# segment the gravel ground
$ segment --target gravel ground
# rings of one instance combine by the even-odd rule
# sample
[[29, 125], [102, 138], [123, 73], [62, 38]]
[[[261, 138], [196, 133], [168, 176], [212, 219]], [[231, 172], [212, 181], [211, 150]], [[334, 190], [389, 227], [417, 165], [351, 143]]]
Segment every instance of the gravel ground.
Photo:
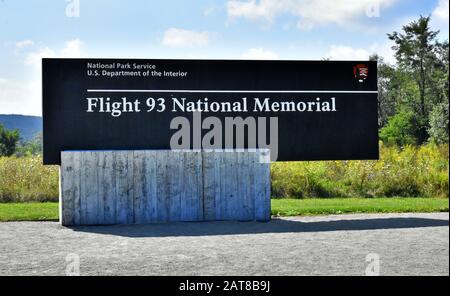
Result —
[[[364, 275], [369, 263], [366, 259], [379, 257], [379, 275], [449, 275], [449, 213], [436, 213], [431, 214], [391, 214], [302, 217], [275, 219], [268, 223], [248, 222], [224, 222], [178, 223], [125, 226], [98, 226], [66, 228], [52, 222], [20, 222], [0, 223], [0, 275], [64, 275], [68, 272], [77, 272], [76, 263], [79, 258], [79, 274], [84, 275]], [[376, 270], [376, 262], [370, 265]]]

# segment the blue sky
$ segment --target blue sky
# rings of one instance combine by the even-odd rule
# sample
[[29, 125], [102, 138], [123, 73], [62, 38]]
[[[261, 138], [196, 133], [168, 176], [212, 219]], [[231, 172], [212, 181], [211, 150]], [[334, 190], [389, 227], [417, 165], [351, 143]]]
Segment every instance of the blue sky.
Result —
[[40, 61], [41, 57], [111, 57], [168, 58], [273, 59], [367, 59], [370, 54], [377, 52], [389, 62], [394, 62], [386, 33], [401, 29], [402, 25], [422, 15], [433, 15], [432, 29], [441, 29], [441, 39], [448, 39], [448, 0], [241, 0], [226, 1], [198, 0], [193, 1], [171, 0], [161, 1], [149, 0], [0, 0], [0, 114], [24, 114], [41, 115]]

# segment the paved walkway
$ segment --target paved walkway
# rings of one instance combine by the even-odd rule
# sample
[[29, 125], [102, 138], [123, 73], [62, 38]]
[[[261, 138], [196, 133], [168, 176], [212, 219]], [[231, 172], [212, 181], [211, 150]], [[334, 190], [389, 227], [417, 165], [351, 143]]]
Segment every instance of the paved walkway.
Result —
[[104, 226], [65, 228], [54, 222], [22, 222], [0, 223], [0, 275], [62, 275], [77, 271], [78, 258], [80, 275], [364, 275], [369, 264], [369, 270], [376, 273], [379, 259], [379, 271], [381, 275], [449, 275], [449, 213], [424, 214], [348, 215], [276, 219], [268, 223], [246, 222], [177, 223], [128, 226]]

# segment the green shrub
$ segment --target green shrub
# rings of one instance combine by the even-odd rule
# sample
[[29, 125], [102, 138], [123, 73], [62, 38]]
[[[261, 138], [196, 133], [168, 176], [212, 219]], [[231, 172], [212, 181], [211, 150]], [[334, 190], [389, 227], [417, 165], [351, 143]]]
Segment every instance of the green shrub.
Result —
[[418, 132], [417, 123], [415, 123], [415, 117], [413, 111], [401, 110], [395, 115], [391, 117], [388, 121], [387, 125], [380, 130], [380, 139], [385, 143], [391, 145], [403, 146], [406, 145], [412, 145], [416, 144], [417, 140], [417, 134]]

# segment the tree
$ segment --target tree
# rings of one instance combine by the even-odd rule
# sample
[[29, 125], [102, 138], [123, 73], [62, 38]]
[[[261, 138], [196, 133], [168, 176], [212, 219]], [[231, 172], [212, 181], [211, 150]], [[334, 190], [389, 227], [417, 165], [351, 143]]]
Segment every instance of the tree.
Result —
[[414, 120], [414, 113], [409, 110], [401, 110], [395, 115], [390, 118], [386, 126], [380, 130], [380, 138], [382, 142], [391, 145], [396, 145], [400, 146], [417, 144], [415, 134], [417, 134], [416, 126]]
[[4, 128], [2, 124], [0, 124], [0, 156], [10, 156], [14, 154], [16, 150], [18, 141], [19, 141], [19, 131], [17, 130], [10, 131]]
[[448, 41], [436, 44], [437, 54], [439, 63], [432, 77], [435, 87], [431, 90], [434, 98], [435, 98], [435, 105], [430, 113], [429, 120], [429, 127], [428, 132], [430, 136], [430, 141], [436, 143], [448, 143], [449, 139], [449, 45]]
[[420, 144], [427, 140], [428, 114], [433, 107], [432, 100], [429, 95], [430, 89], [433, 89], [433, 85], [435, 81], [432, 77], [440, 63], [438, 58], [439, 44], [437, 40], [438, 31], [432, 31], [429, 26], [430, 18], [421, 16], [417, 21], [414, 21], [407, 25], [403, 26], [403, 33], [395, 32], [387, 35], [395, 44], [393, 47], [398, 65], [401, 71], [405, 71], [417, 85], [418, 89], [418, 103], [413, 105], [416, 112], [419, 133], [418, 138]]
[[441, 103], [437, 105], [433, 109], [430, 114], [430, 127], [428, 131], [430, 135], [430, 140], [435, 143], [440, 144], [444, 143], [448, 143], [449, 139], [449, 107], [448, 103]]
[[404, 99], [405, 94], [404, 91], [404, 79], [402, 79], [402, 73], [393, 66], [384, 62], [384, 59], [380, 56], [375, 54], [369, 57], [370, 60], [377, 61], [378, 67], [378, 121], [380, 130], [387, 124], [389, 118], [395, 115], [397, 108]]
[[448, 41], [443, 42], [436, 42], [436, 50], [437, 60], [434, 69], [433, 73], [431, 75], [431, 83], [433, 87], [430, 90], [431, 97], [433, 100], [432, 102], [436, 105], [443, 102], [448, 102], [449, 96], [449, 45]]
[[387, 122], [387, 119], [395, 113], [395, 108], [392, 108], [392, 102], [390, 99], [389, 93], [390, 71], [393, 68], [389, 65], [384, 63], [384, 59], [376, 54], [369, 57], [369, 60], [377, 62], [378, 74], [378, 124], [381, 129]]
[[20, 144], [16, 150], [16, 155], [19, 156], [35, 155], [42, 154], [43, 148], [43, 137], [42, 133], [38, 133], [32, 140], [25, 142], [20, 143]]

